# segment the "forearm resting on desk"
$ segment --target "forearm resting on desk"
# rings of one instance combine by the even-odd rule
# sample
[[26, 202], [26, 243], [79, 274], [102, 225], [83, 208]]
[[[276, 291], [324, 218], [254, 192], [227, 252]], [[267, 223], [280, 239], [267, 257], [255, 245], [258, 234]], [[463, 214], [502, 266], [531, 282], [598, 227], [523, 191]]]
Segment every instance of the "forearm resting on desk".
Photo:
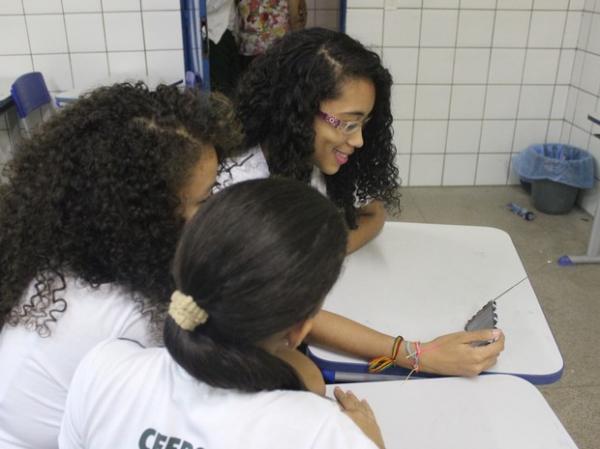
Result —
[[[495, 364], [498, 356], [504, 347], [504, 336], [501, 331], [487, 330], [470, 332], [458, 332], [442, 336], [422, 344], [423, 353], [420, 359], [420, 370], [436, 374], [467, 376], [476, 375]], [[390, 356], [395, 337], [377, 331], [354, 321], [333, 313], [322, 310], [315, 318], [311, 332], [308, 337], [307, 342], [325, 347], [367, 360], [381, 356]], [[413, 368], [412, 363], [407, 357], [403, 344], [395, 360], [396, 365], [406, 368]], [[487, 346], [475, 347], [471, 343], [482, 340], [495, 340]]]

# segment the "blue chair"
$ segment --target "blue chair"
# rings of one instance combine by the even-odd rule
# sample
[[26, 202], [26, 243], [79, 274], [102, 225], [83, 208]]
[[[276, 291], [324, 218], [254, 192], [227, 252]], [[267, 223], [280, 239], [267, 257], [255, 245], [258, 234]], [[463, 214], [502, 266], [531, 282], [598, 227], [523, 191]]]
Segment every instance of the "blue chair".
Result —
[[30, 72], [19, 77], [11, 86], [11, 96], [16, 106], [17, 112], [27, 136], [30, 137], [31, 133], [31, 127], [28, 123], [28, 118], [33, 111], [40, 110], [40, 114], [37, 121], [43, 120], [43, 112], [41, 108], [45, 106], [49, 106], [50, 110], [54, 110], [53, 102], [41, 72]]

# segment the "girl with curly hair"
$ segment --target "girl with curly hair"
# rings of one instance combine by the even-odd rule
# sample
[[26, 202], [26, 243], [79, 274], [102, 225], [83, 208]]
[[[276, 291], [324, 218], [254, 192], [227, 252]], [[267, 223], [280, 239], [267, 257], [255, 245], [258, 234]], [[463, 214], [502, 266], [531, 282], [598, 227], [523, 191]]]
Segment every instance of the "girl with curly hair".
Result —
[[302, 182], [279, 179], [263, 179], [240, 183], [215, 195], [186, 226], [175, 256], [173, 269], [176, 287], [172, 295], [164, 330], [165, 348], [143, 348], [135, 342], [120, 339], [104, 342], [88, 353], [74, 376], [59, 437], [60, 449], [154, 448], [324, 448], [383, 449], [383, 440], [372, 411], [366, 402], [359, 401], [349, 392], [335, 391], [342, 410], [333, 402], [306, 391], [305, 382], [279, 355], [298, 345], [310, 328], [314, 316], [339, 274], [345, 253], [346, 229], [343, 219], [331, 202]]
[[[348, 252], [352, 252], [374, 238], [383, 227], [385, 215], [384, 204], [395, 209], [399, 206], [398, 171], [394, 164], [396, 151], [392, 141], [392, 118], [390, 107], [391, 76], [383, 66], [378, 55], [343, 33], [317, 28], [312, 28], [288, 34], [254, 61], [238, 87], [237, 107], [246, 135], [248, 152], [223, 163], [218, 178], [218, 189], [246, 179], [274, 176], [290, 178], [309, 183], [331, 199], [344, 214], [349, 228]], [[422, 371], [450, 375], [475, 375], [493, 365], [503, 348], [504, 336], [497, 331], [486, 330], [477, 332], [460, 332], [442, 336], [422, 345], [423, 350], [418, 366]], [[366, 359], [395, 354], [393, 362], [407, 368], [412, 368], [405, 345], [394, 351], [396, 339], [329, 312], [323, 311], [317, 315], [309, 340]], [[472, 343], [480, 340], [495, 340], [493, 344], [483, 347], [473, 347]]]
[[180, 92], [176, 87], [160, 86], [152, 93], [142, 84], [119, 84], [98, 89], [61, 111], [43, 125], [37, 134], [18, 148], [6, 174], [8, 181], [0, 188], [0, 387], [0, 446], [4, 448], [55, 448], [67, 392], [75, 368], [86, 352], [99, 342], [109, 337], [126, 337], [151, 345], [159, 341], [154, 335], [153, 324], [158, 324], [173, 286], [169, 268], [183, 224], [208, 197], [214, 184], [219, 157], [231, 155], [241, 142], [241, 130], [228, 100], [191, 91]]
[[344, 213], [350, 229], [348, 252], [354, 251], [375, 237], [384, 224], [384, 202], [393, 207], [399, 206], [398, 171], [394, 164], [396, 151], [392, 141], [390, 98], [392, 79], [376, 54], [368, 50], [357, 41], [342, 33], [318, 28], [311, 28], [287, 35], [254, 61], [238, 86], [237, 109], [246, 134], [248, 153], [223, 165], [217, 182], [223, 187], [245, 179], [273, 176], [282, 176], [310, 183], [334, 202]]

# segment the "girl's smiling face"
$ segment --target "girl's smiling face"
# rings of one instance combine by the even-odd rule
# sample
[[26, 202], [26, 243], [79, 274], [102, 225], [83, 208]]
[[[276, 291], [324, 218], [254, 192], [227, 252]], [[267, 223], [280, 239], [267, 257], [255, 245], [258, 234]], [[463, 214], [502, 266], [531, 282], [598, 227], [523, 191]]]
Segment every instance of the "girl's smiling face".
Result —
[[[330, 175], [337, 173], [342, 165], [347, 163], [352, 154], [363, 145], [362, 126], [369, 116], [374, 106], [376, 93], [374, 85], [370, 80], [362, 78], [348, 79], [342, 84], [340, 96], [333, 100], [323, 101], [320, 106], [320, 111], [325, 114], [318, 114], [314, 120], [315, 140], [314, 147], [315, 147], [313, 163], [325, 174]], [[357, 127], [343, 122], [358, 123]]]

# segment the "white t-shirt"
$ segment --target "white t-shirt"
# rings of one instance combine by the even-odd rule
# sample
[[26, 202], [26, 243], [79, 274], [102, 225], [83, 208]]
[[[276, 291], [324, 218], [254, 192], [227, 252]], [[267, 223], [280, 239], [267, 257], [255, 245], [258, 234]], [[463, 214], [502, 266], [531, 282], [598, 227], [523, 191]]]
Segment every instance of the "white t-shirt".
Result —
[[[57, 318], [57, 322], [49, 325], [51, 334], [45, 338], [21, 325], [15, 326], [5, 324], [0, 334], [0, 449], [25, 448], [45, 449], [57, 447], [57, 438], [70, 382], [77, 366], [86, 353], [100, 342], [108, 338], [126, 337], [142, 341], [148, 345], [157, 344], [152, 335], [148, 316], [142, 314], [140, 306], [119, 288], [106, 284], [94, 289], [75, 279], [66, 279], [66, 290], [58, 294], [67, 301], [67, 310]], [[29, 300], [35, 290], [32, 283], [21, 301]]]
[[[221, 165], [218, 172], [215, 186], [213, 190], [214, 193], [239, 182], [255, 179], [269, 178], [270, 174], [268, 164], [260, 146], [256, 145], [240, 156], [225, 160]], [[325, 196], [327, 196], [327, 189], [324, 175], [317, 166], [313, 166], [310, 183], [311, 186]], [[369, 204], [373, 200], [360, 201], [355, 192], [355, 197], [354, 208], [360, 208]]]
[[211, 387], [196, 380], [176, 364], [164, 348], [143, 349], [137, 342], [117, 340], [102, 343], [87, 355], [76, 372], [69, 395], [59, 438], [60, 449], [168, 448], [173, 449], [236, 449], [353, 448], [376, 449], [376, 447], [350, 419], [340, 411], [336, 403], [311, 393], [278, 390], [269, 392], [249, 393]]
[[[270, 171], [265, 157], [260, 146], [256, 145], [242, 155], [228, 159], [222, 163], [218, 173], [214, 190], [215, 193], [225, 188], [243, 181], [267, 178], [270, 176]], [[311, 177], [311, 186], [318, 190], [322, 195], [327, 196], [327, 191], [325, 179], [323, 173], [314, 165]]]

